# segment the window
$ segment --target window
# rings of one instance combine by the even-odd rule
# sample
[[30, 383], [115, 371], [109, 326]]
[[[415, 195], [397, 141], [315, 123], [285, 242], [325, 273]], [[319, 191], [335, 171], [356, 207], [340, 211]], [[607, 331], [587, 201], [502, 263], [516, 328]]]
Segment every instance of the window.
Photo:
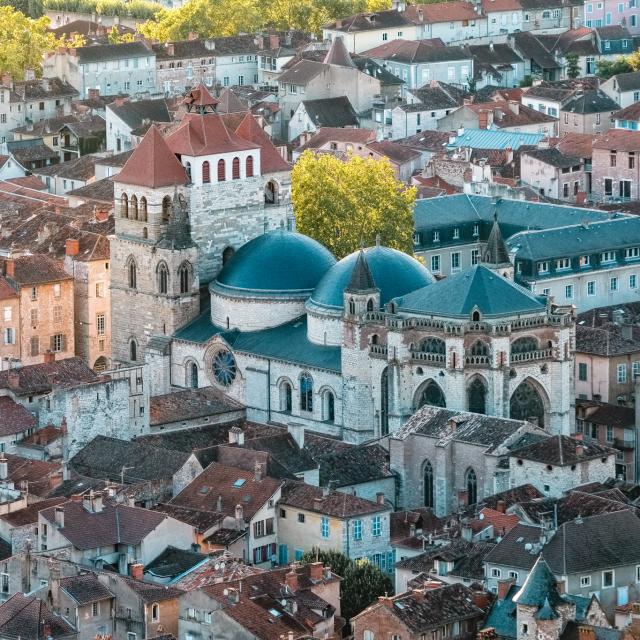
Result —
[[303, 374], [300, 379], [300, 409], [304, 411], [313, 412], [313, 381], [310, 375], [306, 374]]
[[471, 252], [471, 264], [474, 265], [478, 264], [479, 262], [480, 257], [480, 253], [478, 249], [473, 249]]
[[632, 363], [632, 375], [634, 381], [640, 373], [640, 361], [636, 361]]
[[31, 309], [30, 312], [30, 316], [31, 326], [35, 328], [36, 326], [37, 328], [38, 320], [38, 309]]
[[204, 161], [202, 165], [202, 182], [205, 183], [210, 183], [210, 165], [208, 161]]
[[364, 630], [363, 635], [363, 640], [375, 640], [375, 636], [373, 631], [369, 630]]
[[579, 363], [578, 368], [578, 379], [581, 381], [587, 381], [588, 377], [588, 368], [586, 363]]
[[460, 269], [460, 252], [456, 252], [451, 254], [451, 268], [452, 270], [456, 270]]
[[518, 572], [514, 571], [509, 571], [508, 573], [508, 577], [517, 581], [519, 577], [519, 576]]
[[637, 275], [632, 273], [629, 277], [629, 289], [633, 289], [637, 288]]
[[97, 282], [95, 286], [95, 294], [96, 298], [100, 298], [104, 297], [104, 283], [100, 282]]
[[56, 352], [60, 352], [65, 350], [66, 346], [66, 335], [60, 333], [54, 334], [51, 338], [51, 351]]
[[129, 346], [130, 355], [130, 360], [133, 362], [137, 361], [137, 344], [135, 340], [131, 340]]
[[457, 227], [453, 229], [453, 239], [459, 239], [460, 237], [460, 231], [458, 227]]
[[627, 368], [626, 364], [622, 363], [624, 364], [618, 364], [617, 367], [617, 381], [620, 385], [627, 382]]
[[539, 274], [542, 273], [547, 273], [549, 270], [549, 262], [547, 261], [542, 261], [537, 263], [537, 270]]
[[569, 258], [561, 258], [556, 261], [556, 269], [561, 270], [566, 269], [570, 269], [571, 265], [571, 262]]
[[614, 251], [606, 251], [601, 253], [601, 262], [606, 263], [615, 261], [616, 257], [616, 252]]
[[137, 267], [134, 259], [132, 257], [129, 262], [128, 269], [128, 284], [131, 289], [136, 289], [137, 285]]
[[178, 270], [178, 274], [180, 286], [180, 293], [183, 294], [188, 293], [190, 289], [190, 269], [187, 263], [183, 263]]
[[614, 438], [614, 431], [613, 426], [607, 424], [606, 429], [606, 439], [609, 443], [613, 442]]
[[362, 520], [354, 520], [353, 523], [353, 536], [354, 540], [362, 540]]
[[246, 160], [246, 177], [253, 177], [254, 173], [253, 156], [248, 156]]
[[573, 285], [566, 285], [565, 288], [565, 298], [569, 300], [569, 299], [573, 299]]
[[634, 152], [629, 152], [628, 157], [628, 168], [630, 169], [634, 169], [635, 167], [635, 156]]
[[377, 537], [381, 536], [382, 529], [381, 524], [381, 516], [374, 516], [372, 519], [372, 536]]
[[57, 305], [53, 307], [53, 321], [54, 323], [58, 323], [62, 322], [62, 307], [59, 305]]
[[3, 316], [5, 322], [13, 320], [12, 319], [12, 308], [10, 307], [5, 307], [4, 310]]
[[633, 247], [625, 249], [625, 257], [626, 259], [630, 259], [639, 258], [640, 256], [640, 247]]
[[433, 234], [433, 242], [439, 242], [440, 240], [440, 235], [439, 231], [434, 231]]
[[501, 569], [496, 568], [492, 568], [491, 572], [491, 576], [495, 578], [501, 578]]
[[4, 333], [4, 343], [7, 345], [14, 344], [15, 342], [15, 337], [13, 328], [5, 328]]
[[388, 39], [388, 32], [387, 34], [386, 32], [382, 34], [382, 39], [383, 41], [387, 41]]
[[160, 294], [167, 294], [168, 290], [168, 269], [165, 263], [161, 263], [158, 268], [158, 286]]
[[137, 640], [137, 634], [133, 632], [127, 632], [127, 640]]
[[238, 157], [235, 157], [232, 162], [232, 179], [240, 179], [240, 161]]
[[298, 513], [298, 517], [297, 519], [299, 523], [304, 523], [305, 521], [305, 514], [301, 513]]
[[587, 284], [587, 295], [590, 296], [595, 296], [596, 294], [596, 282], [594, 281], [588, 281]]
[[59, 283], [55, 283], [53, 286], [53, 293], [54, 297], [59, 298], [61, 294], [61, 286]]
[[580, 579], [580, 587], [582, 588], [591, 586], [591, 576], [581, 576]]
[[101, 336], [105, 334], [105, 329], [106, 321], [104, 312], [96, 315], [96, 325], [97, 335]]
[[92, 602], [92, 615], [93, 617], [97, 617], [99, 614], [99, 604], [98, 602], [94, 602], [93, 604]]
[[605, 178], [604, 183], [604, 188], [605, 196], [611, 196], [613, 191], [613, 180], [610, 178]]
[[602, 572], [602, 588], [610, 588], [614, 586], [615, 580], [615, 570], [607, 570]]
[[30, 340], [30, 353], [31, 357], [39, 355], [39, 337], [37, 336], [33, 336]]
[[610, 151], [610, 167], [616, 167], [617, 163], [617, 154], [615, 150]]
[[225, 162], [222, 158], [218, 162], [217, 169], [218, 181], [220, 182], [225, 181], [226, 177], [226, 169]]
[[30, 296], [31, 300], [37, 300], [37, 286], [36, 288], [35, 286], [31, 288], [31, 291]]
[[610, 285], [609, 287], [611, 292], [614, 292], [618, 290], [618, 278], [616, 277], [611, 277], [610, 280]]
[[[637, 565], [636, 568], [636, 582], [640, 582], [640, 565]], [[3, 584], [4, 586], [4, 582], [3, 580]], [[3, 590], [4, 592], [4, 587]], [[4, 576], [3, 577], [4, 579]], [[8, 592], [8, 589], [7, 590]]]
[[329, 538], [330, 532], [330, 528], [329, 519], [326, 517], [322, 517], [321, 520], [321, 537], [324, 538]]
[[434, 255], [436, 256], [431, 256], [431, 271], [435, 273], [439, 273], [440, 271], [440, 256], [438, 255]]

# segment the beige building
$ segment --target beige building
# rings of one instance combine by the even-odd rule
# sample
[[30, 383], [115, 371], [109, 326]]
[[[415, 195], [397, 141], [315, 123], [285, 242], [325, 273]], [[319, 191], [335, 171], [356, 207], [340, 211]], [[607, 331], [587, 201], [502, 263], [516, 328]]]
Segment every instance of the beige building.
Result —
[[102, 235], [87, 232], [76, 239], [68, 238], [66, 244], [66, 255], [64, 265], [67, 272], [72, 275], [75, 281], [74, 311], [75, 319], [74, 331], [76, 355], [81, 356], [95, 371], [103, 371], [111, 365], [111, 309], [110, 286], [110, 244], [108, 238]]
[[[19, 298], [17, 304], [17, 320], [11, 315], [14, 328], [15, 346], [11, 350], [19, 359], [22, 365], [37, 364], [44, 362], [48, 351], [54, 353], [58, 359], [74, 356], [74, 288], [73, 279], [55, 260], [43, 255], [30, 255], [5, 260], [1, 282], [5, 291], [13, 287]], [[11, 308], [15, 310], [15, 301]], [[5, 317], [3, 308], [3, 323]]]
[[0, 344], [0, 370], [10, 367], [12, 361], [20, 359], [20, 297], [17, 291], [4, 279], [0, 279], [0, 330], [2, 333]]

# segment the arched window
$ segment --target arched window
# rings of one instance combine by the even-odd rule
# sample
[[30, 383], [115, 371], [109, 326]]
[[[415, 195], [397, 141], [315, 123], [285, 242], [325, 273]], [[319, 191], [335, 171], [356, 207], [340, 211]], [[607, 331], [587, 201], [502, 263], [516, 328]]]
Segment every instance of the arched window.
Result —
[[479, 322], [481, 318], [480, 313], [480, 312], [476, 310], [472, 314], [472, 321], [477, 322]]
[[472, 346], [470, 351], [472, 356], [485, 356], [489, 355], [489, 350], [488, 346], [485, 342], [478, 340]]
[[191, 164], [190, 162], [186, 162], [185, 165], [185, 170], [189, 181], [191, 182], [192, 178], [192, 169]]
[[158, 266], [158, 286], [160, 294], [167, 294], [168, 290], [168, 268], [164, 262]]
[[373, 299], [370, 298], [367, 302], [367, 312], [373, 312], [374, 310], [374, 304]]
[[287, 381], [281, 383], [280, 388], [280, 410], [285, 413], [291, 413], [292, 409], [292, 388], [291, 384]]
[[204, 161], [202, 165], [202, 182], [205, 183], [210, 183], [210, 165], [208, 161]]
[[353, 299], [349, 299], [349, 313], [350, 315], [354, 315], [356, 310], [355, 303]]
[[190, 269], [188, 264], [184, 263], [179, 267], [178, 274], [180, 285], [180, 293], [182, 294], [190, 292]]
[[148, 217], [147, 208], [147, 202], [146, 197], [142, 196], [140, 199], [139, 206], [139, 219], [144, 222], [147, 222], [147, 215]]
[[[389, 370], [386, 366], [381, 375], [380, 390], [381, 397], [380, 418], [381, 435], [383, 436], [389, 434], [389, 422], [388, 418], [389, 398]], [[377, 336], [373, 336], [375, 337], [377, 340]], [[373, 344], [373, 337], [372, 341]]]
[[159, 621], [159, 607], [158, 603], [154, 603], [152, 604], [151, 613], [151, 617], [153, 622], [155, 622]]
[[335, 420], [335, 397], [332, 391], [326, 391], [323, 396], [323, 417], [326, 422], [333, 423]]
[[511, 353], [516, 354], [525, 353], [535, 351], [539, 348], [537, 339], [533, 337], [529, 336], [528, 337], [524, 337], [516, 339], [511, 345]]
[[371, 337], [371, 343], [372, 345], [376, 345], [379, 344], [379, 337], [377, 334], [373, 334]]
[[265, 186], [264, 195], [265, 200], [265, 204], [277, 204], [278, 196], [278, 188], [277, 183], [273, 181], [269, 181]]
[[234, 248], [230, 246], [228, 246], [223, 250], [222, 257], [222, 266], [226, 265], [228, 261], [232, 258], [235, 252]]
[[144, 227], [142, 231], [142, 235], [143, 239], [147, 239], [148, 237], [148, 231], [147, 227]]
[[302, 411], [313, 412], [313, 381], [310, 375], [304, 373], [300, 378], [300, 408]]
[[191, 362], [189, 366], [189, 385], [191, 388], [198, 389], [198, 367], [195, 362]]
[[129, 353], [130, 359], [133, 363], [137, 361], [137, 344], [135, 340], [131, 338], [129, 345]]
[[473, 505], [477, 503], [477, 479], [476, 474], [473, 468], [469, 468], [466, 472], [465, 477], [465, 482], [467, 494], [467, 505]]
[[221, 182], [226, 180], [226, 169], [225, 162], [223, 159], [219, 159], [217, 167], [217, 171], [218, 181]]
[[122, 193], [121, 196], [121, 217], [126, 218], [128, 218], [128, 197], [126, 193]]
[[253, 177], [254, 173], [253, 156], [248, 156], [246, 160], [246, 177]]
[[424, 465], [423, 479], [424, 485], [423, 484], [424, 496], [424, 507], [434, 508], [434, 477], [433, 468], [430, 462], [427, 460]]
[[131, 218], [135, 220], [138, 220], [138, 200], [136, 195], [135, 194], [131, 196], [130, 204], [131, 214]]
[[162, 201], [162, 223], [164, 224], [168, 223], [170, 218], [172, 205], [170, 196], [165, 196]]
[[375, 640], [375, 636], [373, 631], [369, 630], [364, 630], [363, 635], [363, 640]]
[[238, 157], [235, 157], [232, 162], [232, 179], [240, 179], [240, 161]]
[[426, 382], [419, 394], [417, 402], [417, 408], [427, 405], [442, 407], [446, 407], [446, 399], [441, 389], [432, 379]]
[[422, 352], [434, 354], [443, 355], [446, 353], [446, 345], [444, 340], [435, 337], [431, 337], [422, 341], [420, 348]]
[[468, 411], [475, 413], [484, 414], [486, 413], [486, 388], [481, 379], [476, 377], [469, 386], [468, 391]]
[[545, 407], [541, 396], [537, 389], [528, 381], [523, 381], [515, 390], [510, 400], [510, 416], [512, 419], [527, 420], [538, 424], [538, 426], [543, 427], [545, 422]]
[[137, 266], [135, 260], [131, 257], [128, 262], [127, 271], [128, 269], [128, 282], [129, 288], [133, 289], [137, 289]]

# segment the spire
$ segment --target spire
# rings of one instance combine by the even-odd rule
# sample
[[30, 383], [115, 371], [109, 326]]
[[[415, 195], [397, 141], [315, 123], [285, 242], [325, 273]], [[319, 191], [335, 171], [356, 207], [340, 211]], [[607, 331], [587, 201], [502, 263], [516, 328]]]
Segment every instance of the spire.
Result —
[[215, 113], [219, 100], [213, 97], [203, 83], [199, 83], [197, 87], [188, 92], [183, 102], [186, 106], [189, 113], [193, 112], [201, 114], [210, 113]]
[[518, 605], [532, 606], [536, 607], [541, 611], [546, 607], [553, 609], [564, 600], [558, 590], [557, 582], [545, 559], [540, 555], [521, 589], [514, 596], [513, 601]]
[[376, 290], [375, 282], [368, 264], [364, 250], [361, 249], [358, 255], [357, 261], [352, 272], [350, 280], [346, 290], [348, 292], [353, 293]]
[[158, 244], [158, 248], [173, 249], [186, 249], [196, 246], [192, 239], [187, 203], [183, 195], [178, 193], [176, 187], [172, 201], [172, 210], [164, 237]]
[[486, 264], [495, 266], [504, 265], [510, 265], [509, 253], [503, 238], [497, 218], [497, 211], [494, 211], [494, 222], [484, 252], [482, 262]]
[[338, 66], [353, 68], [357, 68], [353, 62], [351, 57], [345, 46], [342, 36], [335, 36], [332, 41], [329, 49], [323, 61], [326, 64], [332, 64]]
[[546, 597], [543, 604], [542, 608], [535, 614], [536, 619], [541, 620], [553, 620], [558, 618], [560, 616], [558, 614], [551, 605], [548, 597]]

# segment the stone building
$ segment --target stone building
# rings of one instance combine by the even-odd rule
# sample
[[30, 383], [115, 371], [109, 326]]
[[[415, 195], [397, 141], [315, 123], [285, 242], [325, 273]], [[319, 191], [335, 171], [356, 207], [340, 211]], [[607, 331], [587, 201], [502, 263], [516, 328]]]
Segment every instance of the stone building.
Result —
[[620, 129], [610, 129], [593, 142], [592, 169], [592, 194], [593, 200], [607, 202], [636, 200], [640, 198], [639, 186], [640, 182], [640, 164], [638, 156], [640, 148], [640, 132]]

